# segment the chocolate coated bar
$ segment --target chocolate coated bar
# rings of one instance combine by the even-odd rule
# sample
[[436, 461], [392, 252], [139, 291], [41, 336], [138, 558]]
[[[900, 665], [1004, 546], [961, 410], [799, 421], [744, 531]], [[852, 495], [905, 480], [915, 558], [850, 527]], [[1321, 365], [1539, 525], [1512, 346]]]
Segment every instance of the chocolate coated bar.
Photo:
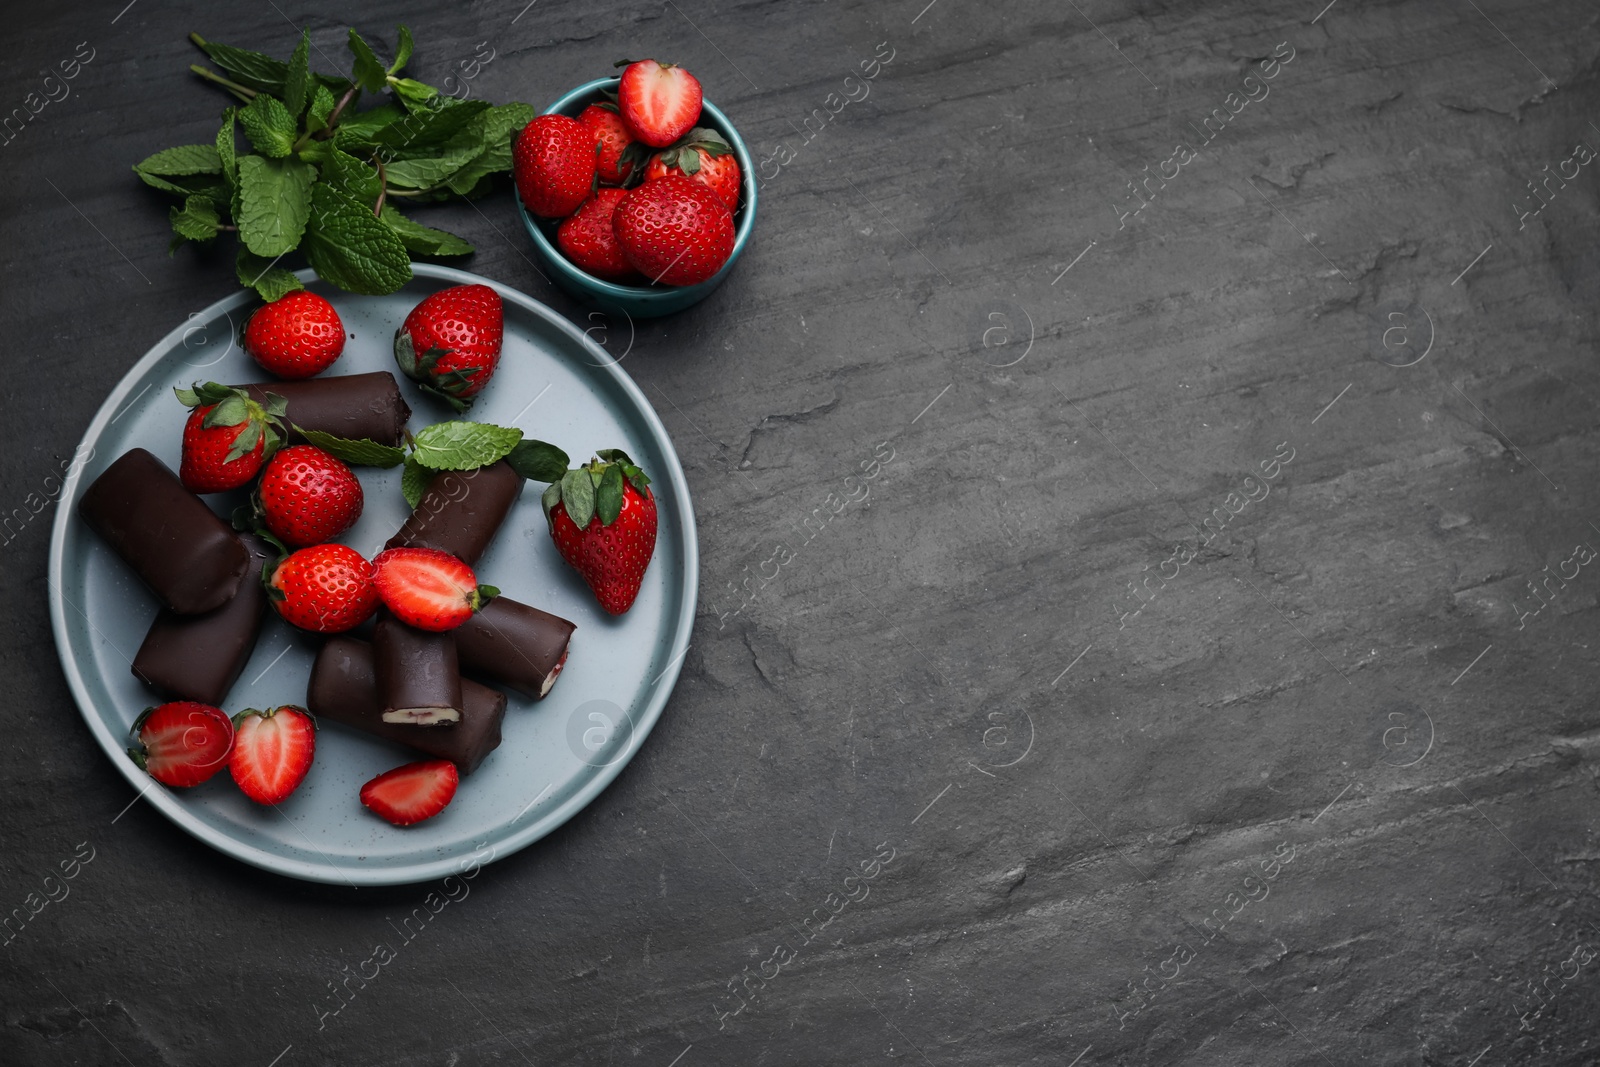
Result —
[[503, 460], [471, 471], [443, 471], [435, 474], [414, 511], [386, 547], [429, 547], [449, 552], [470, 565], [475, 564], [489, 545], [521, 493], [525, 480]]
[[555, 682], [566, 660], [575, 623], [503, 596], [498, 596], [453, 633], [461, 669], [468, 674], [508, 687], [536, 700], [543, 697]]
[[384, 722], [433, 726], [458, 722], [463, 701], [455, 638], [451, 632], [434, 633], [414, 628], [383, 611], [375, 625], [372, 646]]
[[303, 439], [291, 429], [295, 425], [351, 439], [370, 439], [378, 443], [393, 446], [401, 445], [410, 413], [393, 374], [381, 371], [361, 374], [242, 385], [256, 401], [264, 404], [268, 391], [281, 395], [286, 401], [285, 429], [289, 443], [300, 443]]
[[463, 774], [471, 773], [501, 741], [501, 726], [508, 700], [503, 693], [468, 680], [462, 682], [463, 704], [459, 722], [430, 726], [385, 722], [375, 674], [372, 646], [353, 638], [340, 636], [329, 639], [318, 654], [309, 681], [306, 707], [315, 715], [409, 747], [432, 757], [452, 760]]
[[135, 448], [117, 459], [85, 491], [79, 503], [79, 515], [99, 534], [173, 612], [190, 616], [214, 610], [234, 598], [250, 562], [250, 553], [226, 522], [184, 486], [176, 475], [147, 450]]

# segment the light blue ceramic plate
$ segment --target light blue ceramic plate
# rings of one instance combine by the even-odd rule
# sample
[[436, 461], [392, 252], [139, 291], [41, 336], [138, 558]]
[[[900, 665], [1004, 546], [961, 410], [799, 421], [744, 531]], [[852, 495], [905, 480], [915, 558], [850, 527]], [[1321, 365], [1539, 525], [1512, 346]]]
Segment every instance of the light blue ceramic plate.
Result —
[[[126, 734], [141, 709], [158, 702], [130, 673], [130, 663], [158, 606], [149, 591], [76, 515], [80, 492], [116, 458], [132, 447], [145, 447], [176, 470], [184, 411], [171, 390], [199, 379], [235, 383], [268, 379], [235, 342], [240, 325], [258, 302], [243, 292], [192, 315], [145, 354], [112, 391], [85, 433], [82, 455], [94, 454], [65, 485], [52, 532], [49, 578], [52, 623], [64, 671], [83, 716], [115, 770], [167, 817], [202, 841], [242, 861], [295, 878], [360, 886], [403, 884], [437, 878], [521, 849], [563, 824], [605, 788], [642, 744], [665, 706], [688, 648], [698, 585], [697, 541], [687, 483], [667, 433], [642, 393], [608, 355], [572, 324], [521, 292], [462, 271], [417, 263], [413, 282], [388, 297], [353, 296], [301, 275], [336, 306], [350, 335], [345, 353], [328, 375], [395, 369], [391, 337], [410, 309], [427, 294], [452, 285], [480, 282], [498, 290], [505, 303], [505, 342], [499, 371], [468, 417], [522, 428], [528, 435], [556, 443], [579, 462], [601, 447], [624, 447], [650, 475], [658, 498], [659, 538], [639, 599], [627, 615], [612, 619], [554, 550], [538, 501], [543, 486], [531, 483], [476, 572], [509, 595], [576, 622], [569, 664], [542, 703], [511, 695], [500, 747], [468, 778], [443, 814], [409, 829], [392, 828], [359, 805], [359, 786], [380, 772], [419, 757], [329, 722], [321, 728], [314, 767], [296, 794], [274, 809], [247, 801], [225, 772], [192, 790], [171, 790], [149, 779], [125, 754]], [[303, 702], [317, 641], [272, 617], [225, 710]], [[399, 490], [399, 471], [361, 470], [365, 514], [343, 540], [371, 558], [409, 513]], [[400, 376], [415, 430], [450, 414]], [[226, 494], [207, 498], [224, 515], [236, 499]]]

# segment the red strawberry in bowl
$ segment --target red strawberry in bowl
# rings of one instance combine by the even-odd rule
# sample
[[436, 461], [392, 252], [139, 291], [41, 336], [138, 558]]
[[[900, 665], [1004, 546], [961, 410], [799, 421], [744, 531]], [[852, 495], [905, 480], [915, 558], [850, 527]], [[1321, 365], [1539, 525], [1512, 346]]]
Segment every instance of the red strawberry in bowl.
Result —
[[295, 290], [264, 306], [251, 315], [243, 334], [243, 349], [266, 370], [282, 378], [296, 379], [314, 376], [331, 366], [341, 355], [345, 345], [346, 333], [341, 320], [331, 303], [321, 296], [305, 290]]
[[697, 284], [710, 278], [727, 262], [735, 244], [735, 225], [729, 208], [709, 185], [677, 175], [668, 175], [632, 189], [617, 206], [614, 217], [615, 235], [628, 261], [651, 281], [676, 286]]
[[246, 391], [210, 382], [175, 391], [181, 403], [192, 409], [183, 429], [179, 480], [193, 493], [210, 493], [234, 489], [249, 482], [282, 441], [277, 431], [286, 406], [281, 398], [268, 393], [268, 405], [259, 404]]
[[616, 206], [628, 194], [626, 189], [602, 187], [572, 215], [562, 221], [557, 229], [556, 242], [561, 251], [579, 268], [601, 279], [627, 284], [643, 284], [645, 280], [627, 259], [617, 239], [613, 223]]
[[599, 144], [589, 128], [575, 119], [562, 115], [541, 115], [529, 123], [518, 136], [513, 147], [512, 170], [519, 195], [530, 214], [546, 218], [562, 218], [576, 210], [590, 194], [595, 186]]
[[731, 211], [736, 210], [739, 202], [741, 173], [733, 148], [716, 130], [697, 126], [682, 141], [653, 156], [645, 170], [645, 180], [649, 181], [673, 174], [687, 177], [707, 185], [721, 198]]
[[348, 465], [324, 450], [310, 445], [295, 445], [280, 450], [264, 465], [257, 491], [261, 518], [268, 531], [289, 547], [303, 547], [331, 541], [355, 524], [363, 511], [364, 495], [360, 483]]
[[607, 101], [589, 105], [578, 115], [578, 121], [591, 131], [599, 145], [597, 161], [597, 178], [602, 185], [623, 185], [637, 170], [647, 153], [647, 147], [636, 141], [619, 114], [617, 105]]
[[674, 143], [692, 128], [699, 119], [703, 100], [702, 88], [698, 80], [684, 68], [648, 59], [630, 63], [624, 61], [617, 66], [627, 65], [618, 85], [618, 102], [620, 114], [634, 138], [654, 148], [664, 148]]
[[657, 510], [649, 479], [621, 449], [601, 450], [592, 462], [572, 471], [545, 491], [542, 501], [552, 537], [562, 557], [580, 573], [606, 611], [617, 616], [629, 610], [637, 596], [654, 549], [657, 533]]
[[425, 298], [409, 314], [395, 336], [394, 349], [396, 360], [402, 371], [424, 389], [449, 403], [458, 413], [470, 407], [473, 398], [488, 384], [498, 363], [503, 341], [503, 303], [498, 293], [488, 285], [474, 284], [445, 288]]

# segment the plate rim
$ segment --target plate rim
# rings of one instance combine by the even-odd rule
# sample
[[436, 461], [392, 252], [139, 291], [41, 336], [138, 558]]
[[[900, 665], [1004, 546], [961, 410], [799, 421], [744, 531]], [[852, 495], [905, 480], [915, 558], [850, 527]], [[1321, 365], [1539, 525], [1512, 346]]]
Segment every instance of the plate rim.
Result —
[[[683, 468], [670, 434], [640, 388], [601, 347], [553, 308], [509, 285], [457, 268], [414, 261], [413, 276], [456, 284], [487, 284], [505, 299], [540, 317], [598, 359], [592, 364], [605, 370], [643, 413], [647, 427], [664, 443], [668, 469], [660, 480], [672, 486], [682, 515], [681, 530], [685, 556], [684, 594], [674, 626], [671, 662], [658, 678], [621, 755], [605, 765], [568, 799], [517, 831], [475, 845], [470, 858], [446, 857], [381, 868], [340, 869], [329, 860], [324, 864], [285, 857], [243, 842], [199, 819], [179, 795], [158, 785], [127, 758], [123, 745], [93, 708], [82, 671], [70, 655], [63, 587], [64, 549], [69, 524], [75, 520], [84, 465], [76, 465], [67, 473], [52, 525], [47, 572], [52, 633], [65, 678], [79, 713], [98, 743], [131, 786], [169, 820], [200, 841], [237, 860], [277, 874], [323, 884], [365, 887], [407, 885], [460, 873], [464, 866], [481, 865], [512, 855], [564, 825], [609, 786], [643, 746], [671, 696], [685, 660], [698, 607], [699, 549], [694, 510]], [[157, 340], [120, 378], [77, 441], [99, 440], [138, 379], [155, 367], [180, 342], [193, 319], [206, 320], [246, 306], [257, 298], [244, 289], [216, 301]], [[310, 267], [293, 272], [304, 283], [319, 280]], [[480, 861], [476, 853], [493, 844], [492, 855]]]

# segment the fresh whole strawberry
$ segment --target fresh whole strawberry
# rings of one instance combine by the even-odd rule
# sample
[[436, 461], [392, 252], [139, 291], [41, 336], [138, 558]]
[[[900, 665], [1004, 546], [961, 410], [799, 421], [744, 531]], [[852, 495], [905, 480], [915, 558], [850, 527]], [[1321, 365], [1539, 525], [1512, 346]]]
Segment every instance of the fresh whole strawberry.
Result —
[[312, 765], [315, 749], [315, 722], [306, 710], [290, 704], [272, 710], [247, 709], [234, 717], [235, 740], [228, 764], [231, 776], [247, 797], [260, 804], [277, 804], [286, 799], [303, 781]]
[[619, 113], [635, 138], [654, 148], [666, 148], [694, 127], [702, 112], [703, 90], [697, 79], [682, 67], [648, 59], [637, 62], [616, 64], [626, 66], [618, 87]]
[[373, 565], [352, 548], [338, 544], [322, 544], [297, 550], [266, 570], [266, 579], [269, 596], [281, 617], [292, 625], [311, 632], [336, 633], [350, 630], [371, 616], [376, 609], [379, 598], [373, 579]]
[[311, 445], [296, 445], [281, 449], [265, 464], [257, 490], [260, 515], [267, 529], [289, 547], [311, 546], [330, 541], [354, 525], [363, 511], [364, 496], [360, 481], [344, 462], [322, 449]]
[[735, 227], [728, 207], [708, 185], [675, 174], [647, 182], [631, 191], [617, 206], [613, 219], [616, 236], [628, 261], [651, 281], [678, 286], [696, 284], [714, 276], [731, 255], [735, 239]]
[[588, 105], [579, 115], [577, 120], [591, 131], [599, 145], [597, 161], [597, 178], [601, 185], [624, 185], [638, 169], [648, 152], [648, 146], [636, 141], [619, 114], [617, 106], [609, 101]]
[[373, 562], [377, 592], [384, 605], [399, 620], [417, 629], [433, 632], [452, 630], [461, 625], [499, 592], [492, 586], [479, 586], [471, 567], [457, 557], [441, 550], [429, 548], [397, 547], [381, 552]]
[[389, 771], [365, 783], [360, 790], [361, 803], [393, 825], [409, 826], [435, 816], [449, 804], [455, 794], [460, 779], [455, 763], [445, 760], [432, 760], [411, 763]]
[[214, 706], [192, 701], [178, 701], [147, 709], [132, 725], [128, 753], [138, 765], [158, 781], [169, 786], [187, 787], [202, 784], [227, 765], [235, 737], [234, 724], [226, 714]]
[[394, 349], [397, 362], [404, 373], [427, 391], [449, 403], [458, 413], [470, 407], [473, 398], [487, 385], [497, 366], [503, 342], [503, 303], [497, 291], [481, 283], [445, 288], [426, 297], [409, 314], [395, 336]]
[[521, 131], [513, 147], [513, 174], [520, 197], [529, 212], [542, 218], [562, 218], [572, 213], [592, 193], [596, 180], [599, 143], [588, 127], [569, 116], [551, 114], [538, 116]]
[[286, 406], [282, 398], [268, 392], [268, 405], [257, 404], [246, 391], [209, 382], [186, 389], [174, 389], [181, 403], [192, 409], [183, 429], [179, 480], [193, 493], [223, 492], [249, 483], [282, 441], [278, 432]]
[[736, 210], [739, 202], [741, 172], [733, 149], [717, 130], [698, 126], [680, 142], [655, 155], [646, 167], [644, 180], [648, 181], [677, 173], [705, 184], [718, 195], [731, 211]]
[[596, 460], [571, 471], [545, 491], [542, 501], [554, 542], [562, 557], [581, 574], [606, 612], [617, 615], [627, 612], [635, 600], [653, 552], [657, 534], [657, 509], [648, 478], [621, 449], [598, 451]]
[[247, 321], [243, 336], [243, 347], [264, 369], [282, 378], [295, 379], [310, 377], [323, 372], [338, 359], [344, 349], [346, 334], [341, 320], [331, 303], [321, 296], [305, 290], [295, 290], [259, 309]]
[[561, 222], [557, 231], [557, 244], [568, 259], [585, 272], [608, 281], [641, 284], [644, 280], [625, 256], [617, 240], [613, 224], [616, 206], [627, 194], [626, 189], [602, 187], [573, 214]]

